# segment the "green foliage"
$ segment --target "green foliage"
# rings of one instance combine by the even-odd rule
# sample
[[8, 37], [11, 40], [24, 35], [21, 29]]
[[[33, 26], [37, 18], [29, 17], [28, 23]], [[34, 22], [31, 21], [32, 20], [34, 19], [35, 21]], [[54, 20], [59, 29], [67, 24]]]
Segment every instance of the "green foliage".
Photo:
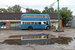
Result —
[[63, 22], [63, 26], [67, 25], [65, 24], [68, 23], [68, 22], [72, 16], [72, 11], [67, 8], [68, 7], [62, 7], [64, 8], [60, 9], [60, 13], [63, 19], [62, 18]]
[[55, 9], [54, 12], [57, 13], [58, 13], [57, 9]]
[[14, 9], [12, 7], [8, 7], [7, 10], [8, 13], [14, 12], [12, 10]]
[[28, 8], [26, 8], [26, 13], [41, 13], [39, 10], [35, 9], [35, 10]]
[[59, 44], [69, 44], [72, 40], [73, 42], [73, 39], [69, 37], [62, 37], [61, 39], [63, 40], [59, 42], [61, 43]]
[[[67, 8], [68, 7], [64, 7], [59, 10], [59, 11], [62, 17], [62, 23], [64, 27], [66, 24], [67, 22], [68, 24], [68, 22], [72, 16], [72, 11]], [[58, 10], [53, 8], [53, 7], [48, 8], [47, 5], [42, 12], [43, 13], [58, 13]]]
[[52, 7], [48, 8], [47, 5], [42, 12], [43, 13], [54, 13], [54, 8]]
[[8, 11], [7, 10], [3, 8], [0, 8], [0, 13], [4, 13]]
[[8, 9], [0, 8], [0, 13], [8, 13], [6, 12], [11, 13], [22, 13], [21, 8], [19, 5], [16, 5], [14, 6], [6, 8]]
[[14, 5], [16, 6], [8, 7], [7, 10], [9, 13], [21, 13], [22, 11], [21, 12], [21, 7], [18, 5]]

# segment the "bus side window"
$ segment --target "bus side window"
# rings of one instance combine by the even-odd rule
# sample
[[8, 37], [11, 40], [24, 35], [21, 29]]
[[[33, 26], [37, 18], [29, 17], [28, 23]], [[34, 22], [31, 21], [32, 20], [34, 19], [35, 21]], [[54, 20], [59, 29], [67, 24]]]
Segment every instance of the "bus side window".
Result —
[[45, 16], [42, 17], [45, 18]]
[[41, 36], [38, 37], [41, 38]]
[[45, 24], [46, 24], [46, 22], [42, 22]]
[[24, 22], [21, 23], [24, 24]]
[[31, 24], [34, 24], [34, 22], [31, 22]]
[[23, 23], [26, 24], [26, 22]]
[[47, 16], [44, 17], [47, 18]]
[[41, 24], [41, 22], [38, 23]]
[[30, 24], [30, 22], [27, 22], [27, 24]]
[[46, 36], [43, 37], [46, 38]]
[[38, 22], [35, 22], [35, 24], [38, 24]]

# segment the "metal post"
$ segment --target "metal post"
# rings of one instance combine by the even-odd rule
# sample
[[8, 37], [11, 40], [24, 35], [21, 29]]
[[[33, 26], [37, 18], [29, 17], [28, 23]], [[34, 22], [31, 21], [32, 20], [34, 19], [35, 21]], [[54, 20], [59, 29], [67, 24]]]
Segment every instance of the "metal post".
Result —
[[[60, 22], [59, 11], [59, 0], [58, 1], [58, 30], [60, 31]], [[59, 45], [60, 43], [60, 33], [59, 34]]]
[[47, 13], [47, 8], [46, 10], [46, 15]]
[[59, 0], [58, 1], [58, 29], [60, 32], [60, 22], [59, 11]]

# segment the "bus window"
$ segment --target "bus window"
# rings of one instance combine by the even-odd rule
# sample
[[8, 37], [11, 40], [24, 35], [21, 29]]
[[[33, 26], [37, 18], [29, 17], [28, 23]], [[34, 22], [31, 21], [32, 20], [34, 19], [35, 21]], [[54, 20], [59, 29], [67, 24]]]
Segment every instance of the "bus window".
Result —
[[28, 16], [25, 17], [28, 18]]
[[43, 37], [46, 38], [46, 36]]
[[36, 17], [39, 18], [39, 16]]
[[45, 16], [42, 17], [45, 18]]
[[34, 18], [37, 18], [37, 16], [34, 16]]
[[31, 24], [34, 24], [34, 22], [31, 22]]
[[41, 24], [41, 22], [38, 23]]
[[26, 18], [26, 16], [23, 16], [23, 18]]
[[24, 22], [21, 23], [24, 24]]
[[43, 18], [43, 16], [39, 16], [42, 18]]
[[41, 38], [41, 36], [38, 37]]
[[23, 23], [26, 24], [26, 22]]
[[31, 18], [35, 18], [35, 16], [31, 16]]
[[42, 22], [45, 24], [46, 24], [46, 22]]
[[47, 16], [44, 17], [47, 18]]
[[38, 24], [38, 22], [35, 22], [35, 24]]
[[49, 38], [47, 33], [47, 40]]
[[48, 26], [48, 21], [46, 23]]
[[27, 24], [30, 24], [30, 22], [27, 22]]
[[23, 39], [26, 39], [24, 36]]

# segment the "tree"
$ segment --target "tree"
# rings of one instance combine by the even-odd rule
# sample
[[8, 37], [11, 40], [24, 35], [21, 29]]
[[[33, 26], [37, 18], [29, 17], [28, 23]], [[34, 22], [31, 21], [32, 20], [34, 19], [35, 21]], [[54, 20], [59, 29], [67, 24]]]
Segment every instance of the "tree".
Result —
[[13, 13], [13, 8], [12, 7], [8, 7], [7, 10], [8, 13]]
[[48, 8], [47, 5], [42, 12], [43, 13], [54, 13], [54, 8], [52, 7]]
[[52, 7], [49, 8], [49, 13], [54, 13], [54, 8]]
[[8, 7], [7, 10], [9, 13], [21, 13], [22, 11], [21, 12], [21, 7], [18, 5], [14, 5], [16, 6]]
[[0, 8], [0, 13], [6, 13], [8, 11], [6, 9], [2, 8]]
[[68, 23], [68, 22], [72, 16], [72, 11], [67, 8], [68, 7], [62, 7], [64, 8], [60, 9], [60, 13], [63, 19], [62, 18], [63, 24], [63, 26], [67, 25], [65, 24]]
[[41, 13], [39, 10], [35, 9], [35, 10], [28, 8], [26, 8], [26, 13]]
[[[67, 22], [68, 24], [68, 22], [72, 16], [72, 11], [67, 8], [68, 7], [64, 7], [59, 10], [59, 11], [62, 17], [62, 22], [64, 27], [66, 24]], [[47, 13], [58, 13], [58, 10], [53, 8], [53, 7], [48, 8], [47, 5], [42, 12], [42, 13], [46, 13], [47, 10]]]
[[54, 13], [58, 13], [58, 10], [56, 9], [55, 8]]
[[34, 12], [37, 13], [41, 13], [39, 10], [35, 9]]

